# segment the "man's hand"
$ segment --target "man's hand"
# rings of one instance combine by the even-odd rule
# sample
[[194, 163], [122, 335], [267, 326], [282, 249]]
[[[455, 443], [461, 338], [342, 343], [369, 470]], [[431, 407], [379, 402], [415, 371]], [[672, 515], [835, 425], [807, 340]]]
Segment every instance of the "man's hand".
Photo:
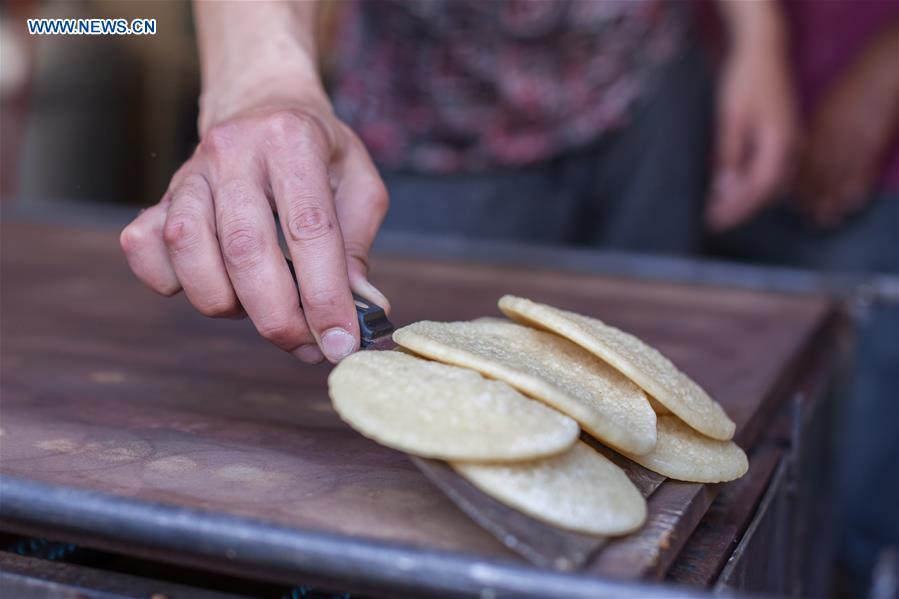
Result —
[[[192, 305], [205, 316], [227, 317], [246, 312], [262, 336], [304, 361], [317, 363], [324, 355], [335, 363], [359, 346], [359, 331], [350, 287], [377, 302], [387, 301], [367, 283], [366, 255], [387, 208], [387, 192], [359, 139], [334, 117], [320, 117], [304, 110], [279, 109], [239, 116], [210, 129], [189, 161], [175, 174], [167, 193], [158, 204], [145, 211], [123, 231], [120, 239], [134, 273], [155, 291], [169, 296], [183, 288]], [[296, 265], [300, 286], [299, 296], [281, 251], [273, 212], [277, 212], [291, 257]]]
[[724, 231], [744, 222], [768, 204], [783, 187], [791, 171], [797, 128], [794, 94], [786, 61], [785, 46], [779, 15], [769, 1], [749, 2], [721, 0], [720, 4], [731, 33], [731, 49], [723, 70], [719, 91], [714, 170], [711, 192], [706, 211], [706, 222], [713, 231]]
[[899, 22], [873, 40], [833, 83], [813, 114], [803, 150], [796, 192], [800, 208], [817, 226], [828, 227], [837, 225], [847, 216], [863, 208], [869, 198], [885, 154], [896, 134], [899, 121], [899, 70], [896, 65], [899, 54]]
[[[291, 32], [278, 40], [276, 27], [300, 14], [304, 22], [291, 24], [299, 31], [309, 24], [308, 4], [256, 3], [200, 3], [201, 48], [204, 52], [204, 94], [201, 105], [201, 141], [195, 153], [174, 176], [161, 202], [141, 213], [121, 234], [121, 243], [133, 271], [149, 287], [166, 296], [183, 289], [195, 309], [210, 317], [249, 316], [262, 336], [305, 362], [338, 361], [359, 347], [358, 321], [350, 289], [388, 308], [386, 299], [367, 281], [367, 253], [389, 204], [385, 187], [359, 138], [333, 115], [315, 76], [310, 74], [308, 48], [299, 48]], [[280, 248], [275, 212], [298, 274], [299, 294]], [[288, 49], [297, 50], [290, 61], [284, 55]], [[219, 50], [210, 55], [208, 46]]]

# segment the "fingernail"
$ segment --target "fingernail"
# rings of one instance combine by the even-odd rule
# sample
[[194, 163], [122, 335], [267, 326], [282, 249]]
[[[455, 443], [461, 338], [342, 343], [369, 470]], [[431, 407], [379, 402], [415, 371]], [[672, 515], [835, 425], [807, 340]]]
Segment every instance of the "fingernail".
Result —
[[324, 354], [331, 362], [337, 362], [350, 354], [355, 350], [357, 345], [352, 335], [343, 329], [338, 328], [334, 328], [325, 332], [321, 337], [321, 343]]
[[390, 305], [389, 301], [384, 294], [366, 279], [358, 280], [355, 291], [361, 296], [379, 306], [389, 315], [390, 311]]
[[321, 362], [325, 358], [318, 346], [313, 344], [301, 346], [291, 352], [293, 356], [299, 359], [300, 361], [311, 364], [316, 364]]

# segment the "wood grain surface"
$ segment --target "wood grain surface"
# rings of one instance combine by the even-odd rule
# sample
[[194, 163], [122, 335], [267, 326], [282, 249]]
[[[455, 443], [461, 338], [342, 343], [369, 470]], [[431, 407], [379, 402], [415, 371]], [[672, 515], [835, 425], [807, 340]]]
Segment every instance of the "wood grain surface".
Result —
[[[316, 530], [490, 557], [511, 557], [508, 550], [459, 511], [401, 454], [368, 441], [341, 422], [330, 406], [325, 386], [329, 365], [305, 366], [260, 340], [248, 321], [208, 320], [195, 313], [182, 295], [169, 300], [151, 294], [132, 277], [119, 250], [115, 232], [5, 222], [2, 235], [0, 473], [178, 505], [259, 518], [303, 530]], [[541, 270], [524, 264], [517, 268], [383, 256], [373, 260], [373, 280], [392, 301], [394, 322], [399, 326], [422, 319], [454, 320], [499, 314], [495, 301], [507, 292], [602, 318], [653, 343], [720, 401], [737, 424], [737, 441], [752, 442], [742, 435], [762, 407], [776, 404], [789, 387], [788, 378], [833, 309], [820, 298], [619, 279]], [[646, 543], [661, 544], [679, 522], [689, 520], [689, 532], [708, 507], [715, 489], [666, 481], [653, 497]], [[613, 543], [599, 554], [597, 570], [605, 573], [635, 546]], [[630, 576], [646, 575], [647, 570], [629, 566], [621, 571]]]

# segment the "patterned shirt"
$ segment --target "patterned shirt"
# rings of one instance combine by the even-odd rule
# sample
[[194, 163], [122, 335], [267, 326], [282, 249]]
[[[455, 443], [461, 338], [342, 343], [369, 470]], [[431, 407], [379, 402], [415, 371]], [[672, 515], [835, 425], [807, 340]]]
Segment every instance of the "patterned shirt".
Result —
[[679, 2], [656, 0], [348, 0], [342, 4], [333, 93], [336, 110], [361, 137], [377, 162], [387, 168], [431, 172], [457, 172], [536, 163], [597, 140], [604, 132], [624, 124], [634, 103], [646, 94], [656, 70], [676, 55], [683, 43], [685, 18]]

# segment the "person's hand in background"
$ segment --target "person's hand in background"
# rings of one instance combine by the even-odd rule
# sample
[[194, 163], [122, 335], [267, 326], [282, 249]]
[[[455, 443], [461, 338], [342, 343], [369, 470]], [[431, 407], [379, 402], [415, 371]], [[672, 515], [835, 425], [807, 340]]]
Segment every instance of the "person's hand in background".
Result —
[[899, 23], [893, 23], [880, 35], [874, 38], [859, 55], [833, 82], [812, 115], [802, 151], [795, 195], [802, 211], [818, 226], [828, 227], [837, 225], [847, 216], [862, 209], [871, 196], [872, 188], [890, 143], [895, 139], [899, 122]]
[[[315, 6], [310, 3], [196, 3], [203, 70], [199, 148], [175, 175], [161, 202], [143, 212], [122, 231], [121, 242], [133, 271], [144, 283], [161, 294], [172, 295], [183, 289], [195, 309], [210, 317], [232, 317], [246, 313], [262, 336], [305, 362], [338, 361], [359, 347], [359, 330], [351, 289], [388, 309], [386, 299], [367, 281], [367, 253], [387, 208], [387, 192], [360, 139], [333, 115], [317, 74], [314, 43]], [[299, 294], [280, 248], [275, 211], [297, 271]]]
[[791, 173], [797, 132], [797, 121], [794, 92], [787, 61], [787, 47], [782, 16], [772, 0], [761, 0], [750, 2], [719, 0], [719, 6], [729, 34], [730, 49], [724, 64], [719, 86], [715, 139], [714, 167], [705, 220], [711, 230], [718, 232], [727, 230], [745, 222], [771, 202], [784, 187]]

